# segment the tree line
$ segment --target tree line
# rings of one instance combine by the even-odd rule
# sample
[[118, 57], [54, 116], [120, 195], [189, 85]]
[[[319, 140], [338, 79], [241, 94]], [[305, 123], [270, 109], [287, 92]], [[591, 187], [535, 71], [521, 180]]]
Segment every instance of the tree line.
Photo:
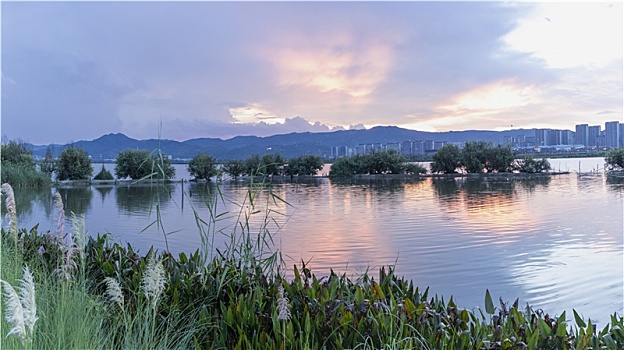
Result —
[[416, 163], [411, 163], [408, 158], [400, 154], [395, 150], [392, 149], [387, 151], [379, 151], [366, 155], [359, 154], [351, 157], [343, 157], [336, 159], [332, 165], [329, 175], [332, 178], [348, 177], [359, 174], [368, 174], [372, 175], [379, 174], [419, 174], [427, 172], [426, 168]]
[[[2, 144], [0, 151], [2, 168], [1, 175], [1, 182], [10, 184], [15, 187], [39, 187], [51, 184], [52, 174], [57, 181], [72, 180], [90, 180], [94, 174], [91, 159], [84, 149], [70, 145], [63, 150], [55, 160], [53, 150], [49, 147], [43, 160], [36, 162], [31, 149], [22, 140], [12, 140]], [[461, 150], [456, 145], [448, 144], [444, 146], [434, 154], [430, 167], [431, 173], [470, 173], [513, 172], [538, 173], [552, 170], [547, 159], [538, 159], [528, 156], [518, 159], [509, 146], [493, 146], [491, 142], [477, 141], [468, 141]], [[188, 173], [197, 180], [204, 179], [209, 181], [212, 177], [228, 174], [234, 178], [242, 176], [298, 176], [313, 175], [323, 169], [324, 162], [321, 157], [310, 155], [287, 159], [278, 154], [253, 155], [245, 159], [231, 160], [220, 163], [208, 153], [198, 153], [187, 165]], [[330, 178], [348, 177], [358, 174], [426, 174], [427, 169], [393, 150], [369, 154], [338, 158], [334, 162], [329, 173]], [[137, 180], [148, 178], [171, 179], [175, 177], [175, 170], [169, 157], [160, 151], [155, 151], [127, 149], [119, 153], [115, 161], [114, 171], [116, 178]], [[605, 160], [610, 170], [624, 170], [624, 149], [613, 149], [606, 154]], [[114, 180], [113, 175], [103, 167], [93, 180]]]
[[492, 142], [478, 141], [469, 141], [464, 144], [463, 150], [453, 144], [447, 144], [442, 147], [433, 155], [433, 159], [430, 166], [432, 173], [443, 173], [447, 174], [464, 172], [473, 173], [511, 172], [515, 171], [529, 173], [538, 173], [551, 170], [550, 163], [545, 158], [541, 159], [535, 159], [531, 156], [525, 156], [524, 158], [518, 159], [516, 155], [512, 150], [510, 146], [493, 146]]
[[[50, 184], [53, 176], [57, 181], [74, 180], [90, 180], [94, 172], [91, 159], [87, 152], [82, 148], [71, 145], [62, 150], [57, 158], [53, 158], [53, 150], [49, 147], [43, 160], [37, 163], [33, 157], [33, 153], [26, 143], [19, 140], [13, 140], [1, 145], [2, 181], [16, 187], [38, 187]], [[228, 174], [235, 178], [241, 176], [266, 176], [281, 175], [294, 176], [313, 175], [323, 168], [324, 162], [320, 156], [306, 155], [287, 160], [278, 154], [252, 155], [246, 159], [226, 161], [220, 166], [215, 158], [207, 153], [198, 153], [187, 165], [188, 173], [197, 180], [203, 179], [208, 180], [213, 177]], [[117, 179], [131, 179], [135, 180], [151, 178], [168, 180], [175, 177], [175, 171], [170, 158], [159, 150], [151, 152], [147, 150], [127, 149], [119, 153], [115, 161], [114, 173]], [[93, 180], [114, 180], [113, 174], [103, 167]]]

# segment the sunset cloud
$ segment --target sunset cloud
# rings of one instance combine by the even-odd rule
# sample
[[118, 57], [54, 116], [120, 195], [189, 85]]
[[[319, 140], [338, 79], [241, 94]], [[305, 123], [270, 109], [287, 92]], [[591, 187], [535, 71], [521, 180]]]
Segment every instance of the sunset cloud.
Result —
[[357, 125], [392, 125], [429, 131], [542, 127], [573, 128], [575, 123], [601, 124], [622, 118], [622, 3], [399, 2], [7, 2], [2, 4], [2, 135], [39, 144], [97, 138], [106, 133], [121, 132], [135, 138], [155, 138], [161, 130], [163, 137], [180, 140], [201, 137], [228, 137], [254, 134], [263, 135], [299, 131], [327, 131]]
[[346, 98], [353, 103], [362, 103], [368, 101], [367, 97], [375, 91], [387, 78], [393, 66], [397, 40], [390, 33], [386, 36], [382, 33], [364, 38], [349, 30], [338, 28], [334, 30], [323, 30], [319, 33], [310, 34], [302, 33], [277, 33], [274, 38], [269, 39], [269, 44], [257, 49], [259, 56], [270, 64], [275, 72], [274, 80], [279, 87], [302, 89], [312, 93], [321, 98], [325, 98], [329, 95]]

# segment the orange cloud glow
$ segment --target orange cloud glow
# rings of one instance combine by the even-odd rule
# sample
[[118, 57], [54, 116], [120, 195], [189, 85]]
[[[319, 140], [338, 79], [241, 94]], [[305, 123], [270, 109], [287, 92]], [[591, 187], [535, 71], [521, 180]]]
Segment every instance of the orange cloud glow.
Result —
[[285, 38], [271, 48], [265, 48], [260, 51], [263, 58], [273, 65], [277, 72], [276, 78], [278, 85], [286, 87], [304, 87], [320, 93], [340, 93], [356, 99], [361, 99], [371, 94], [386, 78], [392, 66], [394, 58], [394, 51], [392, 41], [371, 38], [365, 44], [359, 43], [348, 33], [338, 33], [322, 40], [298, 35]]

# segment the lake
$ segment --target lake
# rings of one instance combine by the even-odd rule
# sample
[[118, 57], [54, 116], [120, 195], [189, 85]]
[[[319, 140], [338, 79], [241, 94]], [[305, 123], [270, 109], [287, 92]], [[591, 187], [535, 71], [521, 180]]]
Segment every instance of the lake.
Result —
[[[273, 181], [269, 190], [289, 204], [271, 201], [268, 189], [260, 192], [256, 198], [258, 212], [249, 219], [253, 232], [260, 229], [268, 216], [267, 226], [288, 267], [304, 260], [317, 276], [327, 275], [330, 269], [355, 277], [368, 270], [376, 279], [379, 266], [394, 265], [398, 274], [413, 280], [415, 284], [447, 299], [452, 295], [460, 307], [484, 307], [485, 289], [489, 289], [494, 298], [512, 302], [519, 296], [521, 305], [528, 303], [553, 315], [566, 311], [571, 320], [573, 307], [585, 317], [604, 325], [611, 313], [623, 313], [623, 275], [624, 179], [603, 175], [603, 158], [551, 159], [552, 169], [573, 172], [567, 175], [522, 179], [483, 177], [335, 181], [322, 177], [295, 181]], [[168, 185], [91, 186], [35, 191], [16, 191], [19, 226], [29, 228], [39, 223], [41, 230], [54, 229], [53, 193], [58, 190], [64, 199], [67, 219], [66, 228], [71, 229], [70, 212], [85, 215], [88, 232], [92, 234], [109, 232], [117, 242], [128, 242], [145, 253], [152, 245], [162, 251], [168, 247], [174, 253], [195, 251], [201, 244], [195, 213], [207, 222], [210, 216], [205, 202], [214, 203], [215, 184], [179, 182]], [[218, 184], [222, 197], [214, 209], [216, 214], [224, 214], [213, 228], [232, 233], [239, 210], [249, 211], [248, 182], [225, 181]], [[224, 249], [227, 238], [219, 233], [213, 235], [215, 248]], [[178, 178], [189, 178], [184, 165], [176, 165]], [[158, 214], [167, 237], [167, 245], [155, 221]], [[97, 174], [102, 165], [97, 164], [93, 166]], [[587, 174], [598, 169], [600, 174]], [[110, 171], [114, 164], [105, 164]]]

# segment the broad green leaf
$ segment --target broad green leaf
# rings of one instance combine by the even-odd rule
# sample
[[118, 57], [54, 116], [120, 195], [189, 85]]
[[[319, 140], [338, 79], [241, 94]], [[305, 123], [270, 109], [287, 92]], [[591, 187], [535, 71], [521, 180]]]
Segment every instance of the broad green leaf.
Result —
[[495, 308], [493, 304], [492, 298], [488, 289], [486, 289], [485, 302], [485, 308], [487, 313], [491, 315], [494, 314], [495, 310]]
[[586, 323], [583, 320], [573, 308], [573, 312], [575, 319], [576, 323], [580, 328], [584, 328], [586, 327]]
[[409, 317], [411, 318], [412, 312], [413, 314], [416, 310], [416, 307], [414, 303], [408, 298], [406, 298], [404, 302], [405, 306], [405, 309]]
[[539, 325], [540, 331], [544, 336], [545, 337], [549, 337], [547, 336], [551, 335], [552, 331], [548, 324], [543, 320], [540, 317], [539, 321]]
[[359, 305], [360, 304], [365, 300], [364, 294], [362, 290], [358, 285], [356, 288], [355, 298]]
[[566, 326], [565, 322], [560, 322], [562, 323], [558, 323], [557, 329], [556, 331], [556, 335], [560, 337], [565, 337], [567, 334], [566, 330]]

